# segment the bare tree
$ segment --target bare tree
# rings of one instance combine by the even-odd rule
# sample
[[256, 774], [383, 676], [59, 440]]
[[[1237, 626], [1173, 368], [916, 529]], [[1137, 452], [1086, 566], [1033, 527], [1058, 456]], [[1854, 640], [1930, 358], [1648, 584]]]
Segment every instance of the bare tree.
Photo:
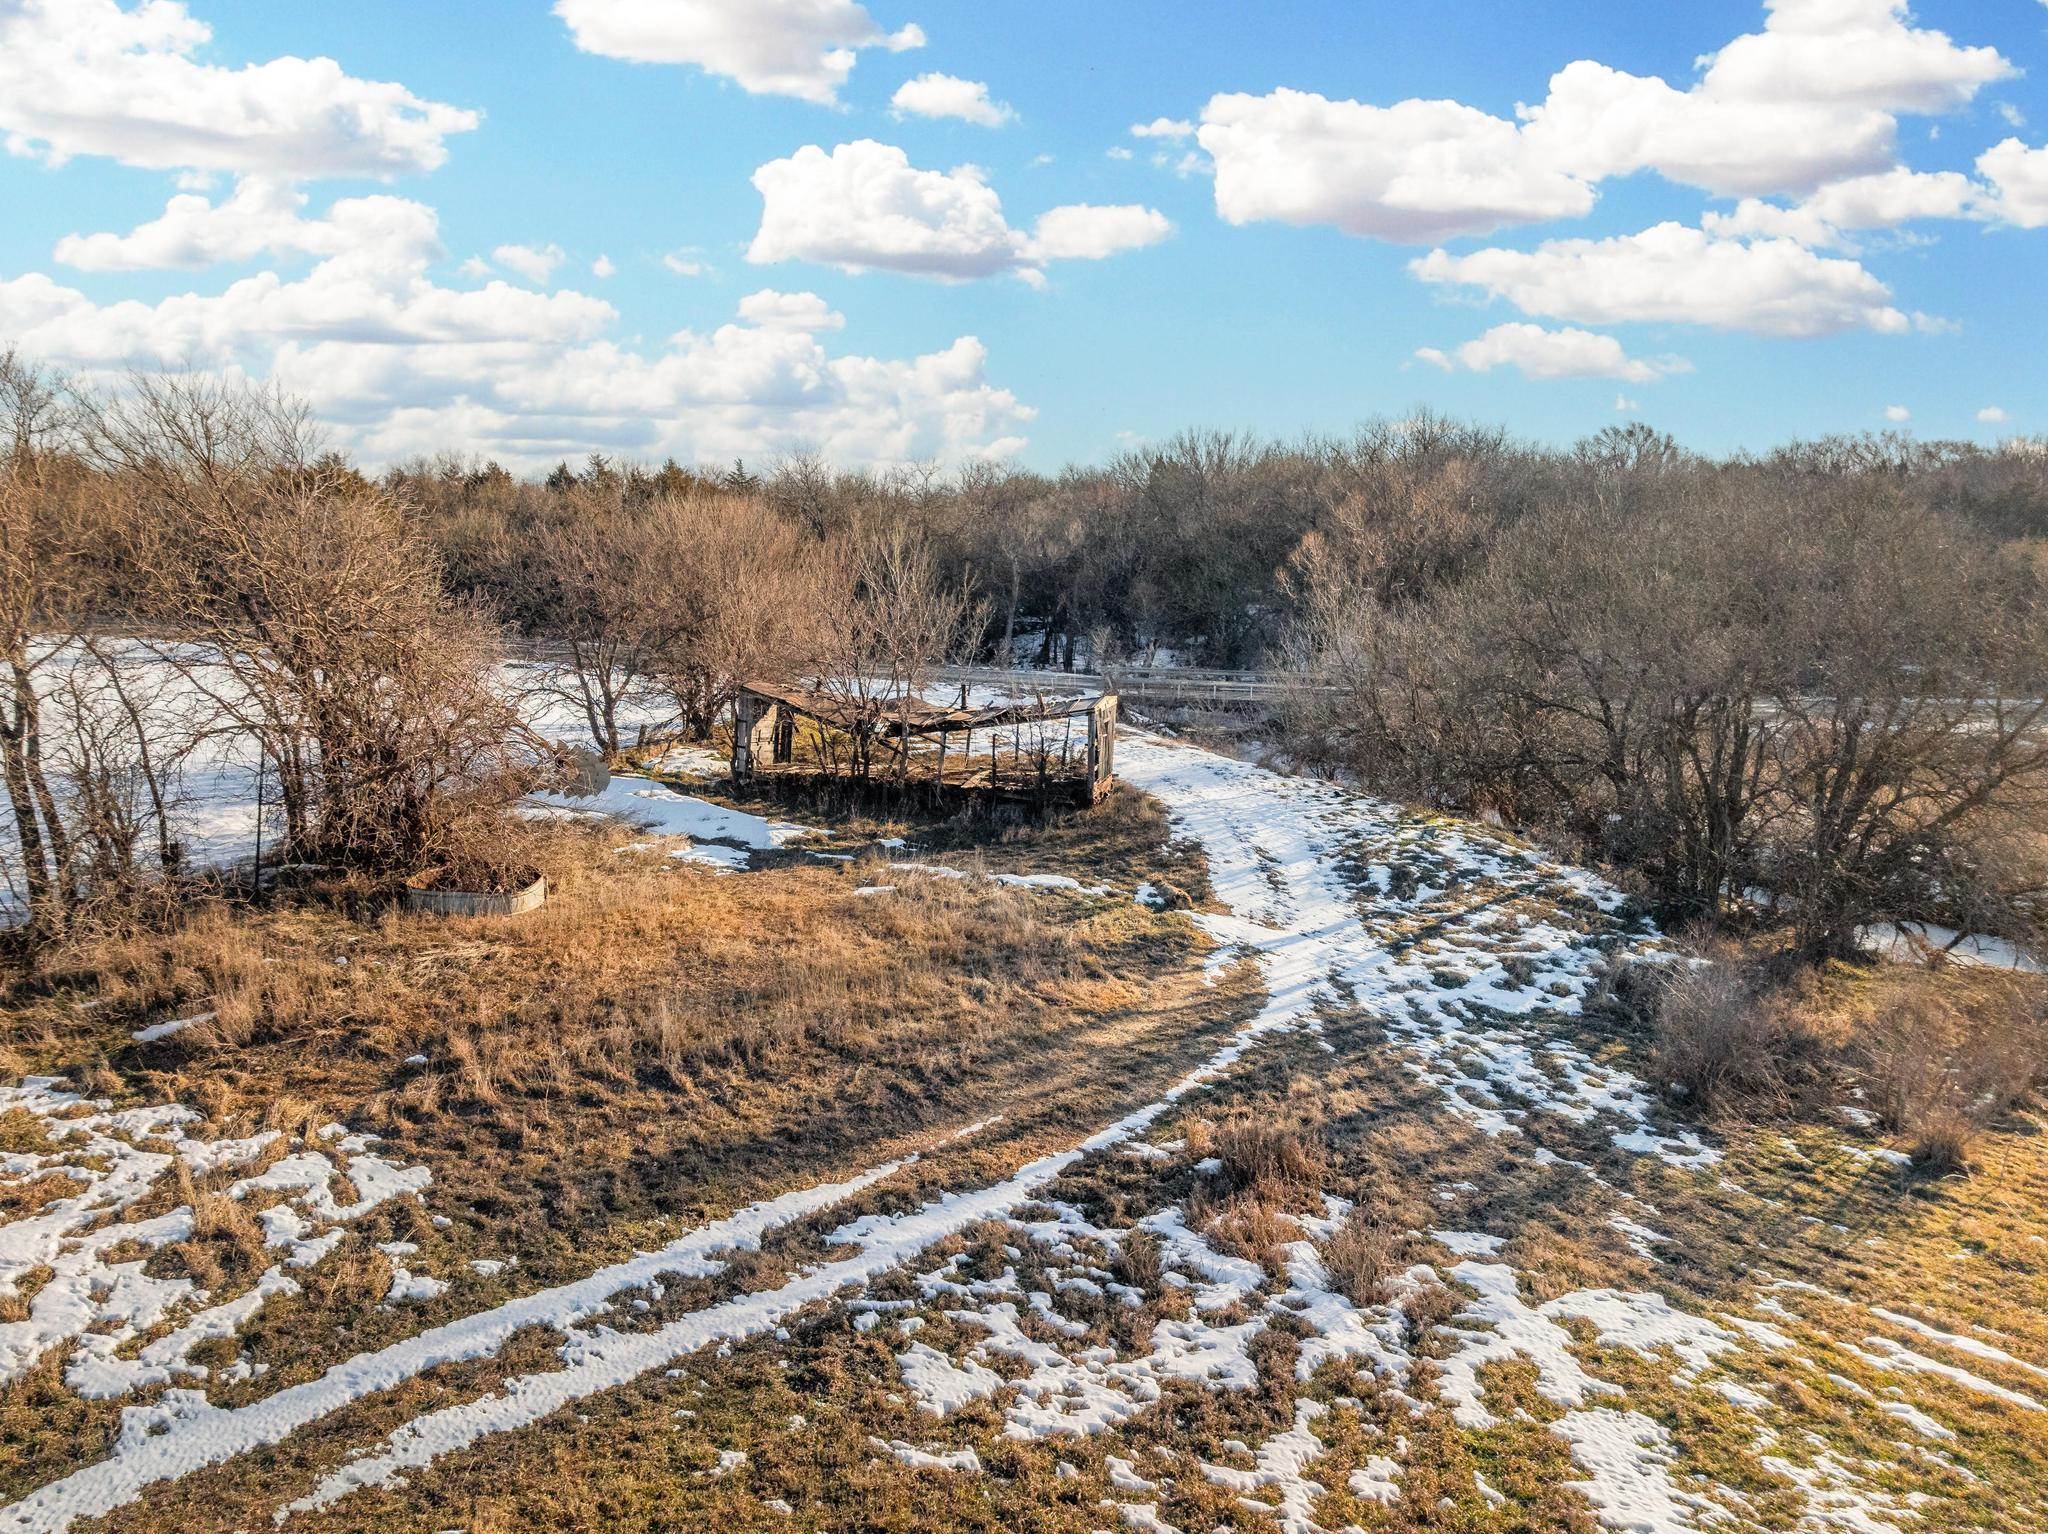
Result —
[[705, 739], [743, 681], [755, 675], [778, 679], [802, 670], [817, 657], [825, 601], [823, 549], [760, 497], [699, 493], [657, 500], [648, 510], [656, 548], [649, 551], [647, 566], [667, 618], [666, 634], [645, 665], [649, 680], [666, 698], [684, 729], [694, 739]]
[[130, 497], [150, 615], [182, 641], [159, 651], [237, 727], [253, 735], [280, 785], [287, 855], [407, 872], [459, 849], [533, 781], [542, 753], [492, 682], [496, 636], [479, 612], [446, 596], [433, 553], [397, 503], [318, 447], [300, 407], [278, 397], [200, 378], [140, 377], [118, 397], [91, 405], [85, 440], [104, 473]]
[[2048, 879], [2048, 748], [2042, 695], [2048, 648], [2038, 577], [1956, 518], [1915, 506], [1888, 480], [1797, 485], [1780, 476], [1675, 467], [1657, 455], [1650, 466], [1605, 469], [1578, 496], [1526, 517], [1497, 538], [1482, 568], [1420, 602], [1390, 605], [1372, 542], [1314, 544], [1297, 563], [1304, 618], [1297, 631], [1307, 681], [1291, 722], [1308, 750], [1389, 787], [1557, 831], [1592, 853], [1638, 870], [1672, 914], [1722, 916], [1755, 884], [1770, 887], [1808, 953], [1844, 952], [1872, 922], [1945, 917], [2016, 928]]
[[72, 838], [46, 765], [42, 675], [79, 619], [80, 583], [87, 573], [74, 520], [76, 471], [61, 450], [59, 438], [64, 423], [58, 382], [9, 350], [0, 355], [0, 506], [0, 661], [6, 673], [0, 684], [0, 781], [4, 781], [29, 935], [35, 938], [61, 925], [80, 892]]
[[844, 729], [850, 776], [863, 783], [871, 778], [876, 748], [896, 725], [894, 776], [899, 785], [906, 780], [909, 761], [907, 725], [913, 706], [933, 683], [936, 668], [959, 657], [981, 627], [983, 610], [966, 585], [943, 576], [927, 544], [898, 524], [858, 531], [843, 548], [827, 607], [819, 684], [835, 699]]
[[677, 626], [672, 593], [662, 577], [670, 552], [657, 521], [645, 508], [624, 506], [614, 483], [568, 494], [538, 533], [535, 563], [543, 588], [544, 622], [566, 648], [568, 665], [544, 670], [545, 686], [583, 713], [592, 739], [605, 754], [615, 757], [625, 746], [620, 711], [638, 690]]
[[76, 421], [63, 384], [9, 353], [0, 355], [0, 650], [7, 673], [0, 695], [0, 780], [5, 782], [11, 839], [5, 877], [26, 904], [25, 936], [37, 941], [70, 923], [88, 902], [102, 907], [128, 899], [150, 879], [179, 871], [182, 853], [171, 824], [175, 775], [192, 737], [182, 722], [151, 706], [152, 685], [134, 674], [135, 655], [94, 633], [97, 612], [118, 602], [122, 516], [118, 498], [80, 461], [72, 429]]
[[[1774, 880], [1791, 894], [1792, 920], [1810, 951], [1835, 952], [1853, 946], [1859, 923], [1938, 912], [2000, 928], [2015, 921], [2014, 903], [2038, 899], [2045, 887], [2041, 848], [2048, 832], [2048, 618], [2038, 584], [2024, 568], [1998, 558], [1985, 539], [1953, 518], [1925, 515], [1890, 484], [1831, 489], [1812, 522], [1816, 544], [1783, 613], [1803, 665], [1771, 701], [1783, 721], [1774, 769], [1786, 804], [1785, 829], [1774, 851]], [[2014, 857], [2015, 831], [2023, 827], [2034, 854]]]

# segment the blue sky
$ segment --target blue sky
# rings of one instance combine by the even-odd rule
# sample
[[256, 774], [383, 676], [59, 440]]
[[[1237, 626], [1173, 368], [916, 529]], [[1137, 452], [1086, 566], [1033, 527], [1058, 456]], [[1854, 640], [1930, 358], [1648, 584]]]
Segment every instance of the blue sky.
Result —
[[1011, 7], [889, 0], [671, 0], [315, 5], [302, 0], [0, 0], [0, 340], [92, 376], [144, 365], [229, 369], [306, 394], [343, 444], [375, 463], [442, 446], [531, 468], [587, 449], [708, 461], [816, 447], [848, 463], [1002, 454], [1039, 467], [1099, 458], [1186, 425], [1325, 432], [1424, 403], [1560, 441], [1636, 415], [1710, 450], [1899, 424], [1927, 436], [2047, 432], [2048, 11], [2042, 0], [1786, 0], [1677, 6], [1048, 4]]

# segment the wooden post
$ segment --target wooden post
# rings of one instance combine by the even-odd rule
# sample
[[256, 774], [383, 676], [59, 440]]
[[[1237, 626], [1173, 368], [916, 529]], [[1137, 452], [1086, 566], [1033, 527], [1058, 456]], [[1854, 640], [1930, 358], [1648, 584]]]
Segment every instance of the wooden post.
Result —
[[735, 724], [731, 758], [731, 769], [734, 781], [745, 782], [752, 774], [751, 737], [756, 720], [757, 695], [743, 689], [736, 695], [734, 705]]
[[1096, 705], [1095, 716], [1099, 718], [1099, 743], [1093, 791], [1096, 797], [1105, 791], [1113, 776], [1116, 734], [1120, 712], [1120, 698], [1115, 694], [1109, 694]]
[[1099, 759], [1098, 730], [1099, 703], [1090, 707], [1087, 717], [1086, 766], [1088, 781], [1088, 802], [1092, 804], [1097, 796], [1097, 776]]

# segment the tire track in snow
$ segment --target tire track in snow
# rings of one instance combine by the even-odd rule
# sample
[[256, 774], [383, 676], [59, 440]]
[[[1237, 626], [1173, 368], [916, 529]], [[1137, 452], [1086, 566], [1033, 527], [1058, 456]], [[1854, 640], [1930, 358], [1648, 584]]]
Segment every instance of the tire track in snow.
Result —
[[[441, 1408], [395, 1431], [381, 1452], [347, 1463], [279, 1515], [325, 1507], [358, 1489], [382, 1485], [493, 1434], [534, 1424], [564, 1405], [628, 1382], [715, 1343], [742, 1341], [770, 1330], [805, 1306], [878, 1279], [947, 1238], [1029, 1202], [1083, 1157], [1130, 1142], [1189, 1093], [1228, 1073], [1261, 1038], [1300, 1026], [1329, 993], [1328, 939], [1357, 917], [1327, 841], [1312, 834], [1307, 817], [1274, 817], [1273, 788], [1299, 782], [1207, 753], [1150, 743], [1133, 753], [1127, 742], [1122, 775], [1166, 802], [1178, 830], [1203, 842], [1213, 887], [1233, 914], [1195, 918], [1221, 940], [1253, 949], [1265, 969], [1268, 997], [1262, 1009], [1203, 1063], [1159, 1097], [1070, 1149], [1041, 1157], [1004, 1181], [965, 1195], [950, 1194], [903, 1215], [863, 1217], [826, 1237], [830, 1243], [861, 1246], [859, 1255], [802, 1272], [778, 1289], [739, 1296], [640, 1335], [601, 1331], [574, 1340], [563, 1352], [566, 1368], [507, 1381], [500, 1393]], [[1269, 922], [1281, 914], [1265, 870], [1276, 862], [1291, 898], [1291, 923], [1275, 927], [1237, 913], [1248, 910]]]
[[755, 1246], [765, 1234], [849, 1198], [908, 1164], [898, 1159], [850, 1178], [784, 1194], [687, 1233], [659, 1250], [604, 1268], [581, 1280], [525, 1296], [348, 1360], [311, 1381], [284, 1389], [240, 1409], [213, 1408], [198, 1390], [168, 1390], [158, 1404], [125, 1408], [122, 1429], [111, 1456], [33, 1492], [0, 1512], [0, 1530], [54, 1532], [83, 1517], [104, 1515], [136, 1499], [148, 1486], [180, 1478], [261, 1447], [277, 1445], [292, 1434], [371, 1394], [397, 1387], [440, 1364], [493, 1357], [519, 1328], [536, 1325], [569, 1328], [601, 1311], [619, 1294], [666, 1276], [709, 1276], [726, 1266], [713, 1252]]
[[[617, 1295], [667, 1274], [710, 1275], [723, 1268], [714, 1251], [757, 1244], [763, 1234], [847, 1199], [902, 1168], [894, 1161], [841, 1182], [793, 1191], [687, 1234], [662, 1249], [338, 1364], [319, 1378], [236, 1409], [214, 1408], [197, 1391], [172, 1391], [155, 1406], [130, 1408], [112, 1454], [0, 1510], [0, 1531], [44, 1534], [131, 1503], [148, 1488], [273, 1444], [369, 1395], [395, 1387], [440, 1363], [494, 1356], [519, 1327], [543, 1324], [568, 1333], [560, 1370], [515, 1377], [491, 1394], [425, 1414], [391, 1434], [381, 1451], [349, 1463], [281, 1514], [327, 1505], [358, 1489], [382, 1484], [487, 1437], [533, 1424], [570, 1402], [609, 1390], [711, 1344], [757, 1337], [805, 1306], [884, 1275], [950, 1235], [1029, 1202], [1077, 1160], [1130, 1141], [1191, 1092], [1230, 1072], [1251, 1048], [1275, 1034], [1315, 1025], [1314, 1008], [1335, 995], [1333, 976], [1352, 985], [1386, 979], [1387, 951], [1365, 930], [1342, 859], [1365, 837], [1397, 832], [1404, 820], [1399, 809], [1335, 788], [1149, 737], [1133, 735], [1120, 744], [1120, 775], [1165, 802], [1177, 832], [1202, 844], [1212, 886], [1228, 913], [1193, 916], [1215, 939], [1250, 954], [1263, 969], [1268, 998], [1259, 1012], [1166, 1093], [1075, 1146], [1032, 1162], [1004, 1181], [970, 1193], [945, 1195], [901, 1216], [864, 1216], [826, 1238], [859, 1252], [797, 1274], [781, 1287], [716, 1303], [647, 1333], [627, 1334], [591, 1323]], [[1641, 1124], [1631, 1077], [1610, 1073], [1582, 1098]], [[1587, 877], [1553, 869], [1552, 874], [1594, 889]]]

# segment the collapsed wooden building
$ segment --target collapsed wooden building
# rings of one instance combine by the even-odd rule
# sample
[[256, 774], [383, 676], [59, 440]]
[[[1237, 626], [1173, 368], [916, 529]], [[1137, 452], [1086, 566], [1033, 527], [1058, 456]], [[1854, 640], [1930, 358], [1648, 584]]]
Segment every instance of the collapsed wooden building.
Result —
[[924, 790], [934, 797], [979, 797], [1035, 803], [1096, 802], [1113, 781], [1118, 702], [1117, 694], [1034, 698], [979, 707], [968, 706], [965, 687], [957, 705], [936, 704], [914, 694], [855, 695], [806, 686], [759, 681], [742, 685], [736, 700], [731, 772], [738, 782], [782, 774]]

